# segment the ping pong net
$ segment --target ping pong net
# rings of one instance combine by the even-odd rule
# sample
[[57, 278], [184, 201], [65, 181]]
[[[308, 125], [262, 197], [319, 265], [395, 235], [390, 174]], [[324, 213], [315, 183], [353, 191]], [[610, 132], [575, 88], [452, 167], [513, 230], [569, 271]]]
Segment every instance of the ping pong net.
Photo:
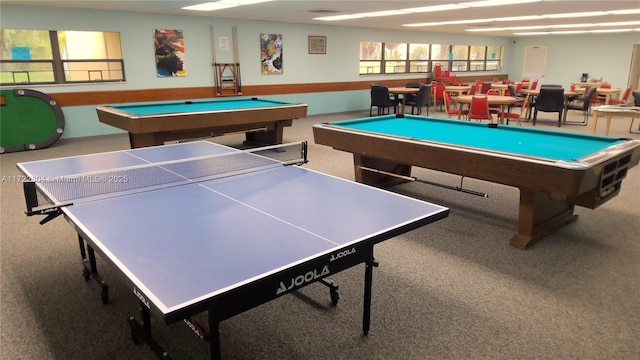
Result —
[[82, 202], [183, 185], [240, 175], [288, 165], [299, 165], [307, 162], [307, 142], [296, 142], [244, 150], [240, 150], [211, 155], [104, 170], [63, 176], [45, 177], [23, 183], [28, 216], [39, 215], [47, 215], [40, 223], [43, 224], [60, 215], [62, 207], [71, 205], [75, 202]]

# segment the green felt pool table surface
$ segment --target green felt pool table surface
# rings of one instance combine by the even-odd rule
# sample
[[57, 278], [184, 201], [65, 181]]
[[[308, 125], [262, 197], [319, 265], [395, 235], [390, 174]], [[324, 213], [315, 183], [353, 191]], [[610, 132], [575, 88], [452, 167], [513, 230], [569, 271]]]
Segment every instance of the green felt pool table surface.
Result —
[[292, 104], [287, 102], [252, 98], [238, 99], [188, 101], [184, 101], [164, 103], [152, 103], [124, 105], [115, 105], [111, 107], [129, 113], [133, 116], [143, 116], [178, 113], [202, 112], [231, 111], [245, 109], [264, 107], [272, 107]]
[[181, 140], [223, 135], [231, 133], [245, 132], [248, 142], [267, 145], [282, 143], [283, 128], [292, 125], [292, 120], [305, 117], [307, 113], [307, 104], [255, 98], [236, 98], [232, 99], [208, 99], [130, 104], [119, 104], [108, 106], [101, 106], [97, 108], [98, 117], [101, 122], [129, 132], [131, 148], [161, 145], [168, 141]]
[[[595, 209], [613, 198], [618, 194], [629, 169], [640, 163], [640, 141], [507, 125], [490, 125], [486, 123], [397, 114], [317, 124], [313, 126], [314, 139], [317, 144], [330, 146], [337, 150], [352, 152], [354, 159], [354, 177], [356, 181], [375, 186], [387, 187], [408, 181], [421, 181], [410, 174], [414, 166], [516, 187], [520, 189], [518, 230], [510, 242], [515, 247], [525, 249], [555, 230], [578, 219], [573, 207], [579, 206]], [[454, 190], [478, 193], [461, 187]]]
[[526, 128], [504, 125], [499, 125], [494, 128], [485, 123], [412, 116], [397, 117], [393, 115], [334, 122], [330, 124], [351, 129], [375, 132], [384, 134], [458, 145], [470, 147], [563, 161], [577, 161], [582, 158], [616, 144], [621, 144], [623, 140], [609, 137], [589, 135], [549, 130]]

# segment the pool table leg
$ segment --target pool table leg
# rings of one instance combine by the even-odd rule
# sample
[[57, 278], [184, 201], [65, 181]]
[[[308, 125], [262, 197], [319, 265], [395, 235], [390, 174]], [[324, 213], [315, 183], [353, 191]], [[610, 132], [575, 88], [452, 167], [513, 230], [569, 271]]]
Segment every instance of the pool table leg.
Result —
[[577, 220], [578, 215], [574, 214], [574, 205], [567, 202], [563, 196], [554, 194], [540, 192], [524, 189], [520, 189], [520, 197], [519, 216], [518, 233], [511, 239], [510, 244], [515, 247], [521, 249], [526, 249], [547, 235], [567, 224]]

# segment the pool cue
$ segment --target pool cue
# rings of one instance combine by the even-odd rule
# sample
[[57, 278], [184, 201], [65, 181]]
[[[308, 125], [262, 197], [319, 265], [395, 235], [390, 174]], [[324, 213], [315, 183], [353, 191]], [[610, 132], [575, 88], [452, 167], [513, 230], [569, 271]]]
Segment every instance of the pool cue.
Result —
[[213, 25], [210, 25], [210, 39], [211, 43], [212, 59], [212, 65], [214, 73], [214, 82], [216, 90], [216, 95], [220, 95], [219, 78], [218, 78], [216, 61], [215, 40]]
[[239, 59], [238, 46], [237, 27], [233, 25], [232, 29], [232, 33], [234, 53], [234, 61], [236, 73], [236, 90], [238, 95], [242, 95], [242, 90], [240, 72], [240, 66]]

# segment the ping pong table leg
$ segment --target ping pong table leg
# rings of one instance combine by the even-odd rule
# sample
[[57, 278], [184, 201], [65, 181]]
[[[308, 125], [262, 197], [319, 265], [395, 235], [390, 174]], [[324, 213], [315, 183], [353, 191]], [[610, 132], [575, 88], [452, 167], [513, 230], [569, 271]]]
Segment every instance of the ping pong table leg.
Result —
[[210, 354], [210, 358], [213, 360], [221, 360], [221, 349], [220, 340], [219, 323], [218, 319], [213, 316], [213, 311], [210, 310], [208, 314], [209, 330]]
[[370, 327], [371, 305], [372, 289], [373, 271], [373, 267], [377, 267], [378, 265], [374, 258], [373, 249], [373, 244], [369, 250], [368, 259], [365, 263], [365, 282], [364, 293], [363, 326], [363, 332], [366, 336], [368, 334]]
[[130, 327], [132, 339], [136, 346], [142, 342], [145, 342], [156, 355], [161, 359], [169, 360], [171, 358], [167, 352], [153, 339], [151, 329], [151, 318], [149, 310], [143, 302], [139, 302], [140, 315], [142, 319], [140, 322], [132, 315], [128, 320]]
[[83, 276], [87, 282], [92, 276], [101, 287], [101, 299], [104, 304], [107, 304], [109, 299], [109, 287], [107, 283], [102, 278], [98, 273], [97, 269], [95, 253], [93, 249], [90, 245], [86, 244], [82, 236], [83, 235], [78, 234], [78, 238], [81, 256], [84, 268], [83, 271]]

